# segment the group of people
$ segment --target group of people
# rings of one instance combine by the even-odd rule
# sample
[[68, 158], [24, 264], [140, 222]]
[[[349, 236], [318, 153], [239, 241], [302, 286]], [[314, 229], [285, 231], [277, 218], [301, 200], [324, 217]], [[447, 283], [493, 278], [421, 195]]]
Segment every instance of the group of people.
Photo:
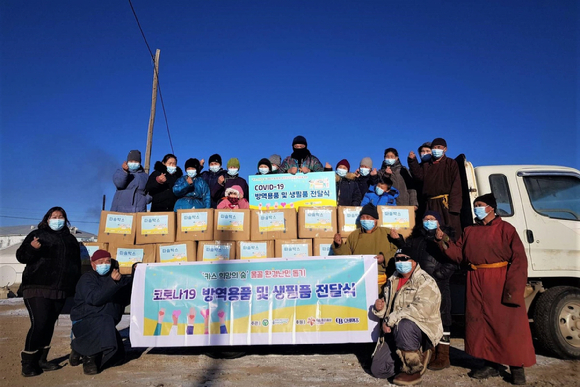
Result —
[[[368, 156], [363, 158], [358, 169], [351, 174], [348, 160], [341, 160], [336, 167], [338, 205], [362, 205], [358, 227], [344, 242], [340, 233], [336, 234], [331, 249], [335, 255], [374, 254], [378, 264], [378, 298], [371, 311], [380, 319], [380, 333], [369, 370], [377, 378], [392, 378], [395, 384], [410, 385], [419, 383], [426, 369], [440, 370], [450, 366], [451, 293], [449, 279], [459, 266], [467, 267], [465, 350], [469, 355], [485, 360], [485, 365], [469, 374], [474, 378], [483, 379], [499, 375], [501, 364], [510, 366], [513, 384], [525, 384], [524, 368], [536, 363], [523, 295], [527, 277], [527, 260], [522, 242], [514, 228], [497, 214], [497, 204], [493, 194], [481, 195], [473, 204], [476, 224], [462, 229], [459, 217], [462, 206], [462, 189], [457, 162], [444, 156], [448, 146], [444, 139], [438, 138], [418, 148], [419, 157], [411, 151], [408, 158], [409, 171], [402, 165], [396, 148], [386, 149], [382, 168], [377, 172]], [[71, 312], [74, 338], [69, 361], [71, 365], [82, 364], [86, 374], [95, 374], [107, 364], [113, 364], [123, 358], [123, 345], [115, 328], [129, 299], [132, 276], [121, 276], [109, 253], [98, 249], [91, 258], [91, 270], [80, 278], [80, 253], [78, 243], [68, 230], [69, 223], [64, 209], [55, 206], [47, 212], [37, 229], [29, 234], [17, 252], [18, 261], [26, 264], [21, 289], [31, 322], [22, 357], [22, 375], [31, 376], [59, 367], [47, 361], [54, 325], [67, 297], [74, 295], [75, 305]], [[112, 211], [127, 212], [143, 212], [152, 199], [151, 211], [170, 211], [182, 208], [247, 208], [248, 184], [238, 174], [240, 164], [236, 158], [228, 160], [226, 172], [222, 167], [221, 157], [216, 154], [209, 157], [209, 171], [201, 172], [204, 160], [190, 159], [186, 161], [184, 176], [174, 155], [166, 155], [149, 177], [144, 173], [139, 151], [131, 151], [122, 167], [113, 177], [117, 188]], [[293, 142], [293, 153], [282, 161], [277, 155], [259, 160], [258, 173], [306, 173], [333, 169], [324, 165], [308, 151], [305, 137], [297, 136]], [[411, 235], [405, 238], [394, 229], [378, 227], [378, 205], [414, 205], [419, 220]]]

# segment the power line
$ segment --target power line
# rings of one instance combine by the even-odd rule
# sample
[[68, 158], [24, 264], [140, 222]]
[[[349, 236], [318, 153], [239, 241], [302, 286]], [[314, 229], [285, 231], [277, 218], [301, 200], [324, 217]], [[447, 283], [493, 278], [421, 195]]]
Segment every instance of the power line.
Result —
[[[39, 219], [37, 218], [24, 217], [10, 216], [0, 215], [1, 218], [24, 219], [22, 220], [32, 220], [39, 221]], [[69, 219], [70, 224], [75, 223], [84, 223], [99, 224], [99, 222], [83, 221], [74, 221]]]
[[[168, 136], [171, 149], [173, 154], [175, 154], [172, 143], [172, 141], [169, 129], [167, 116], [163, 98], [159, 78], [158, 68], [154, 65], [155, 72], [157, 77], [159, 95], [161, 103]], [[145, 43], [152, 59], [155, 64], [155, 58], [153, 53], [147, 40], [138, 18], [134, 8], [132, 4], [131, 0], [128, 0], [130, 6], [133, 14]]]

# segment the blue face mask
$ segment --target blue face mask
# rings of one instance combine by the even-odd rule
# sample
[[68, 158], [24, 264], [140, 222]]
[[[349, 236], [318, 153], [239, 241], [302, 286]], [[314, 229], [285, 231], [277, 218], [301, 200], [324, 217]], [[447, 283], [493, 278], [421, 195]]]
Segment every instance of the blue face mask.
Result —
[[65, 223], [65, 220], [63, 219], [49, 219], [48, 222], [49, 227], [53, 230], [56, 231], [60, 230], [64, 227]]
[[391, 159], [385, 158], [385, 164], [391, 166], [395, 164], [396, 159]]
[[436, 230], [438, 226], [438, 222], [435, 220], [425, 220], [427, 221], [423, 221], [423, 225], [426, 230]]
[[136, 162], [128, 162], [127, 165], [130, 171], [133, 172], [137, 171], [139, 169], [140, 165], [140, 163]]
[[374, 220], [366, 219], [362, 219], [364, 220], [360, 220], [361, 225], [364, 230], [372, 230], [375, 226], [375, 222]]
[[421, 160], [424, 161], [428, 161], [432, 158], [432, 154], [428, 153], [424, 154], [421, 155]]
[[476, 217], [480, 220], [483, 220], [489, 213], [485, 211], [487, 206], [485, 207], [474, 207], [474, 213]]
[[186, 171], [188, 176], [191, 178], [194, 178], [197, 174], [197, 170], [195, 169], [191, 169]]
[[340, 168], [336, 170], [336, 174], [340, 177], [345, 177], [347, 173], [347, 170]]
[[219, 165], [213, 165], [209, 167], [209, 170], [212, 172], [216, 173], [220, 170], [221, 166]]
[[361, 167], [359, 170], [359, 171], [362, 176], [366, 176], [369, 175], [370, 171], [370, 169], [369, 168], [365, 168]]
[[261, 174], [268, 174], [269, 172], [269, 168], [259, 168], [260, 175]]
[[412, 263], [409, 261], [396, 261], [395, 264], [396, 269], [399, 273], [404, 274], [405, 274], [409, 273], [412, 269]]
[[444, 154], [444, 150], [440, 149], [432, 149], [432, 156], [437, 159], [441, 158]]
[[375, 188], [375, 193], [379, 196], [383, 195], [385, 192], [384, 190], [377, 186]]
[[96, 272], [100, 275], [102, 276], [108, 273], [110, 269], [111, 265], [112, 264], [97, 264], [96, 267]]
[[177, 168], [174, 166], [166, 166], [167, 171], [169, 174], [173, 174], [175, 173]]

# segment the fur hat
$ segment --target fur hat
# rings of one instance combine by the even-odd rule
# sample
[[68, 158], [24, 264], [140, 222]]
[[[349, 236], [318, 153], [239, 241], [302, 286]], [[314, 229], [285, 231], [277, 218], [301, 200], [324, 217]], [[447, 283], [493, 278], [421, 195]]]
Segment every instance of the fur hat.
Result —
[[194, 158], [191, 158], [187, 160], [185, 164], [185, 170], [187, 170], [189, 168], [195, 168], [199, 173], [200, 167], [200, 163], [198, 159]]
[[494, 193], [490, 193], [477, 197], [474, 201], [474, 203], [478, 201], [484, 202], [485, 203], [491, 207], [495, 209], [497, 209], [497, 203], [494, 195], [492, 194]]
[[238, 159], [236, 158], [231, 158], [228, 160], [227, 167], [230, 168], [230, 167], [239, 169], [240, 167], [240, 163]]
[[359, 214], [359, 216], [365, 215], [369, 215], [375, 219], [379, 219], [379, 213], [378, 215], [377, 207], [371, 203], [368, 203], [362, 208]]
[[261, 165], [267, 165], [270, 172], [272, 172], [272, 165], [269, 159], [265, 158], [262, 158], [258, 163], [257, 167], [259, 171], [260, 164]]
[[365, 157], [361, 160], [360, 165], [361, 166], [367, 166], [367, 167], [372, 169], [373, 163], [372, 164], [372, 159], [369, 157]]
[[339, 161], [336, 167], [337, 170], [339, 166], [345, 166], [347, 169], [347, 171], [350, 171], [350, 166], [349, 162], [345, 159], [341, 159], [343, 160]]
[[238, 185], [233, 185], [233, 186], [226, 189], [225, 191], [225, 195], [226, 197], [229, 196], [230, 193], [235, 193], [237, 194], [239, 199], [242, 199], [244, 195], [243, 194], [243, 189]]
[[141, 163], [141, 152], [138, 150], [131, 150], [128, 154], [126, 161], [136, 161], [140, 163]]
[[105, 250], [99, 249], [95, 251], [91, 257], [91, 262], [93, 262], [103, 258], [111, 258], [111, 257], [110, 253]]

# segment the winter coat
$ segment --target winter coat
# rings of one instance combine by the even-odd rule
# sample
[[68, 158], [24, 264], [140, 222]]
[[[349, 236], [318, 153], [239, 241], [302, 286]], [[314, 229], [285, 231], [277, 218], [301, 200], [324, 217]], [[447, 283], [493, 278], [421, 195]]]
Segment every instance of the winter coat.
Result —
[[[173, 187], [178, 178], [184, 175], [180, 167], [177, 167], [176, 171], [172, 174], [167, 173], [167, 167], [162, 162], [156, 161], [154, 168], [154, 172], [149, 176], [146, 186], [146, 190], [152, 198], [151, 212], [164, 212], [173, 211], [174, 206], [177, 199], [173, 192]], [[160, 174], [165, 174], [166, 182], [162, 184], [159, 184], [156, 179]]]
[[343, 179], [336, 174], [336, 186], [337, 202], [339, 206], [359, 206], [362, 200], [362, 196], [357, 183], [355, 181], [355, 175], [352, 173], [348, 173]]
[[[70, 232], [67, 226], [57, 232], [47, 227], [32, 231], [24, 240], [16, 253], [17, 260], [26, 265], [22, 276], [22, 280], [19, 292], [23, 290], [25, 299], [27, 290], [39, 291], [48, 298], [65, 298], [74, 294], [76, 284], [80, 276], [81, 268], [80, 246], [76, 238]], [[36, 236], [42, 247], [36, 249], [30, 245]]]
[[227, 174], [226, 173], [223, 186], [216, 182], [216, 183], [211, 189], [211, 196], [218, 204], [225, 196], [225, 190], [234, 186], [237, 185], [241, 187], [243, 191], [243, 195], [245, 198], [249, 197], [249, 188], [247, 183], [245, 179], [237, 175], [233, 177]]
[[361, 203], [361, 207], [368, 203], [372, 203], [376, 206], [385, 205], [392, 206], [396, 206], [396, 199], [399, 195], [399, 191], [395, 187], [391, 187], [389, 191], [384, 193], [380, 196], [376, 194], [375, 190], [375, 186], [370, 186]]
[[309, 155], [303, 160], [302, 165], [299, 165], [298, 161], [290, 156], [286, 157], [283, 161], [279, 168], [280, 173], [288, 173], [288, 170], [294, 167], [298, 168], [305, 167], [309, 169], [313, 172], [320, 172], [324, 171], [324, 167], [317, 157], [313, 155]]
[[148, 177], [143, 168], [140, 166], [136, 172], [127, 172], [122, 169], [118, 169], [114, 174], [113, 181], [117, 189], [112, 202], [111, 211], [126, 213], [145, 212], [147, 209], [147, 204], [151, 202], [151, 196], [146, 193], [146, 188]]
[[[372, 311], [378, 317], [383, 319], [387, 326], [393, 328], [403, 319], [407, 319], [415, 323], [429, 339], [434, 347], [438, 344], [443, 335], [443, 328], [440, 313], [441, 294], [435, 280], [430, 276], [417, 264], [412, 274], [405, 284], [397, 291], [398, 284], [401, 277], [398, 272], [389, 277], [384, 288], [384, 297], [385, 305], [382, 310], [377, 311], [373, 304]], [[378, 344], [384, 339], [381, 337]]]
[[[214, 186], [216, 185], [219, 178], [221, 176], [227, 177], [227, 171], [221, 168], [218, 172], [213, 172], [209, 170], [202, 172], [200, 176], [207, 184], [211, 191]], [[213, 196], [211, 196], [211, 208], [216, 208], [220, 198], [215, 201]]]
[[378, 183], [378, 175], [371, 176], [370, 174], [366, 176], [359, 175], [355, 180], [359, 187], [359, 190], [361, 194], [361, 196], [364, 196], [368, 190], [369, 190], [370, 186], [375, 185]]
[[[390, 174], [386, 174], [393, 182], [392, 186], [399, 191], [399, 195], [396, 200], [397, 206], [418, 206], [417, 196], [414, 187], [413, 179], [408, 169], [401, 164], [399, 159], [397, 159], [394, 165], [390, 166], [392, 173]], [[382, 171], [385, 171], [387, 166], [383, 163]]]
[[210, 190], [205, 181], [199, 176], [192, 179], [193, 183], [190, 185], [187, 180], [188, 176], [186, 175], [179, 178], [173, 187], [173, 192], [178, 199], [175, 204], [174, 211], [181, 209], [197, 209], [210, 208], [211, 204], [210, 197]]

